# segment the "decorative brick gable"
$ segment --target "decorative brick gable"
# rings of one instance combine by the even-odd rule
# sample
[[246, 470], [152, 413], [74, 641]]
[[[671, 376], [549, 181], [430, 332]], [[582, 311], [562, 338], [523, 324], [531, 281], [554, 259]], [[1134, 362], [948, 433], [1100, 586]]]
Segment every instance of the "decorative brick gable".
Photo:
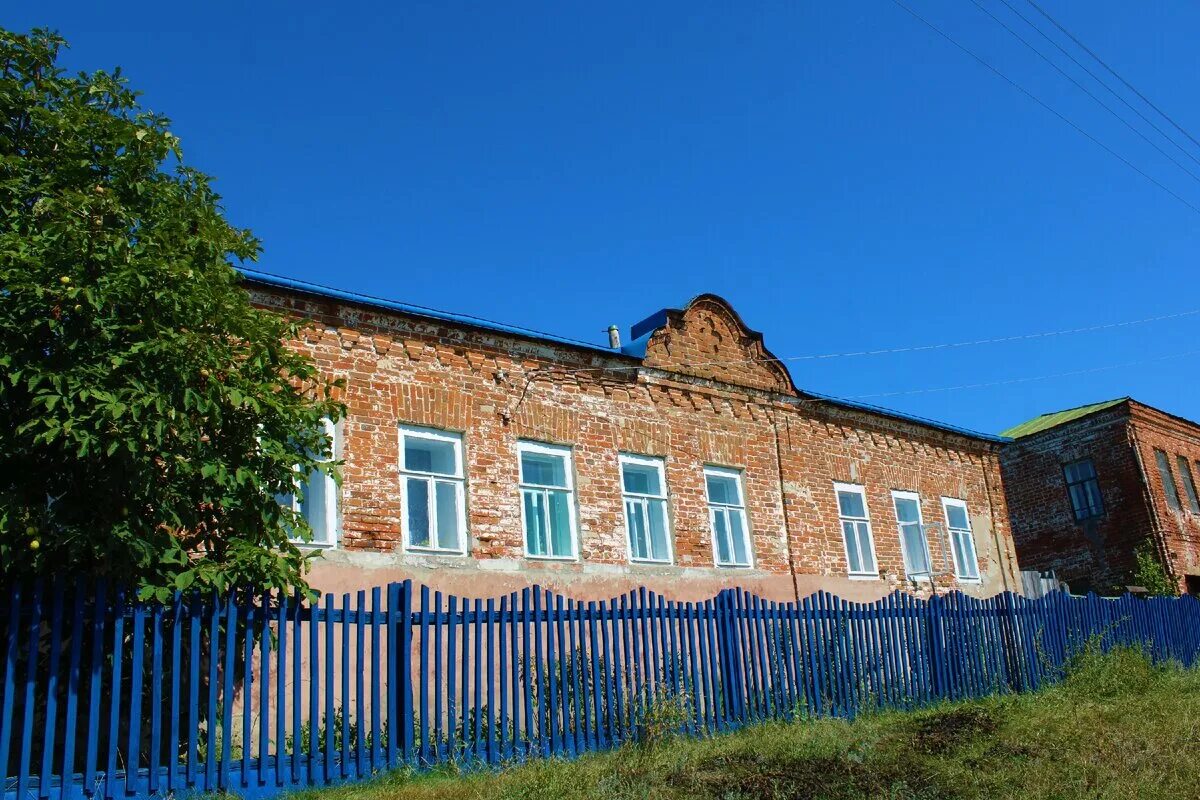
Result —
[[665, 321], [651, 336], [647, 345], [644, 363], [648, 366], [714, 381], [792, 395], [797, 394], [786, 368], [764, 347], [762, 334], [748, 328], [725, 300], [713, 294], [704, 294], [695, 298], [682, 310], [671, 309], [664, 312]]

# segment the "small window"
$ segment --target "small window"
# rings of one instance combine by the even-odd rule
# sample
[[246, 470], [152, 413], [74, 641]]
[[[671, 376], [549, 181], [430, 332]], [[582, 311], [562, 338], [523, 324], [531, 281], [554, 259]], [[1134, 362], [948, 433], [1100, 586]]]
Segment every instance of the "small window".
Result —
[[704, 470], [711, 528], [713, 533], [715, 563], [719, 566], [736, 567], [751, 567], [751, 551], [741, 481], [741, 473], [737, 470], [715, 467], [709, 467]]
[[978, 563], [966, 503], [960, 499], [943, 497], [942, 501], [946, 518], [947, 530], [953, 553], [956, 577], [965, 581], [979, 581]]
[[402, 426], [400, 433], [401, 441], [401, 473], [405, 548], [413, 551], [461, 555], [466, 553], [466, 530], [462, 441], [460, 435], [437, 430]]
[[[277, 501], [299, 513], [308, 524], [311, 531], [311, 539], [307, 540], [297, 536], [288, 537], [291, 541], [301, 546], [330, 548], [336, 545], [337, 519], [337, 488], [335, 480], [328, 473], [318, 470], [314, 470], [303, 477], [297, 471], [297, 484], [298, 492], [276, 495]], [[321, 420], [324, 432], [329, 438], [332, 448], [336, 451], [335, 426], [330, 419], [326, 418]]]
[[1191, 512], [1195, 514], [1200, 514], [1200, 497], [1198, 497], [1197, 492], [1189, 462], [1184, 456], [1177, 456], [1177, 465]]
[[1167, 503], [1172, 510], [1180, 510], [1181, 506], [1177, 486], [1170, 468], [1169, 460], [1166, 453], [1158, 449], [1154, 451]]
[[893, 491], [892, 496], [902, 548], [902, 552], [906, 574], [909, 578], [928, 579], [931, 575], [931, 559], [923, 525], [919, 495], [913, 492]]
[[1075, 518], [1080, 521], [1104, 515], [1103, 502], [1094, 465], [1091, 459], [1084, 459], [1064, 465], [1064, 475]]
[[530, 442], [520, 442], [518, 446], [523, 523], [526, 555], [539, 558], [572, 559], [577, 556], [573, 479], [570, 448]]
[[670, 532], [667, 512], [666, 491], [663, 460], [658, 458], [624, 455], [619, 456], [621, 473], [623, 500], [625, 512], [630, 560], [640, 562], [670, 563], [671, 559]]
[[843, 541], [846, 552], [849, 576], [878, 577], [872, 533], [863, 486], [850, 484], [834, 483], [837, 498]]

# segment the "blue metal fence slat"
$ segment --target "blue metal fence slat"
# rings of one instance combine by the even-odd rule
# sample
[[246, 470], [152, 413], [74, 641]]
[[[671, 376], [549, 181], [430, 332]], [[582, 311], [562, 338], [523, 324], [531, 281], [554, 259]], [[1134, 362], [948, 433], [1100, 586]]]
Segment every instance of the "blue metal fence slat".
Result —
[[582, 652], [581, 654], [582, 641], [578, 636], [578, 601], [568, 599], [567, 604], [567, 624], [569, 643], [570, 684], [573, 730], [572, 729], [573, 753], [583, 753], [587, 748], [584, 726], [586, 722], [586, 705], [583, 701], [581, 676]]
[[382, 740], [385, 731], [381, 723], [382, 715], [382, 676], [381, 669], [383, 650], [381, 631], [382, 607], [382, 592], [380, 586], [371, 589], [371, 739], [370, 754], [371, 772], [377, 772], [383, 768], [382, 757]]
[[224, 646], [223, 685], [221, 696], [221, 735], [219, 787], [227, 791], [230, 787], [230, 779], [232, 755], [232, 740], [236, 643], [239, 615], [240, 610], [235, 597], [231, 594], [226, 603]]
[[[508, 669], [509, 665], [508, 646], [509, 620], [509, 598], [506, 594], [499, 599], [497, 627], [498, 645], [497, 643], [498, 671], [497, 679], [499, 700], [498, 723], [498, 758], [502, 760], [509, 758], [509, 708], [508, 704], [509, 690]], [[441, 687], [440, 672], [435, 685]], [[440, 687], [435, 696], [440, 700]], [[440, 637], [436, 651], [440, 653]], [[440, 717], [440, 701], [436, 713]], [[440, 632], [440, 624], [435, 630]], [[440, 593], [438, 605], [440, 609]]]
[[0, 766], [6, 778], [10, 773], [9, 766], [11, 762], [10, 753], [13, 723], [14, 699], [19, 659], [19, 631], [22, 593], [19, 583], [14, 583], [9, 592], [9, 617], [6, 629], [5, 665], [3, 695], [3, 703], [0, 709]]
[[520, 743], [519, 723], [521, 704], [521, 679], [519, 665], [519, 639], [518, 635], [519, 625], [517, 594], [513, 592], [508, 595], [509, 603], [509, 672], [512, 724], [511, 728], [512, 732], [508, 757], [512, 759], [518, 756]]
[[419, 623], [420, 634], [419, 651], [419, 744], [418, 753], [419, 763], [426, 765], [431, 763], [429, 736], [429, 711], [428, 682], [427, 678], [429, 667], [429, 619], [431, 612], [431, 600], [429, 588], [421, 585], [419, 596], [420, 600]]
[[[473, 666], [473, 694], [472, 719], [473, 725], [472, 742], [472, 758], [477, 762], [484, 760], [483, 721], [484, 716], [482, 687], [484, 662], [482, 648], [484, 639], [483, 620], [483, 604], [481, 599], [475, 597], [473, 601], [474, 643]], [[540, 692], [540, 679], [539, 681], [539, 701], [545, 692]], [[537, 591], [535, 590], [534, 596], [535, 608], [537, 601]]]
[[82, 644], [85, 633], [84, 613], [85, 603], [85, 584], [81, 581], [77, 581], [74, 586], [72, 620], [70, 632], [70, 650], [68, 663], [66, 708], [63, 732], [64, 749], [60, 763], [60, 800], [67, 800], [75, 770], [75, 752], [78, 705], [82, 682], [81, 664]]
[[[259, 630], [259, 731], [257, 785], [266, 786], [270, 761], [270, 743], [271, 703], [270, 698], [272, 693], [271, 672], [271, 631], [270, 626], [271, 596], [268, 591], [260, 597], [260, 608], [258, 612]], [[249, 740], [245, 745], [249, 750]]]
[[356, 774], [361, 779], [368, 774], [366, 741], [370, 731], [367, 708], [366, 693], [366, 667], [365, 663], [366, 643], [366, 619], [367, 613], [366, 594], [365, 590], [357, 590], [355, 597], [355, 708], [355, 731], [354, 742]]
[[470, 683], [472, 663], [472, 652], [470, 648], [471, 620], [469, 613], [470, 600], [463, 598], [461, 627], [462, 637], [461, 660], [462, 658], [460, 710], [461, 720], [460, 724], [462, 747], [462, 756], [466, 761], [474, 752], [473, 730], [471, 722], [470, 710]]
[[[242, 715], [240, 785], [244, 788], [249, 786], [250, 776], [250, 760], [253, 748], [252, 730], [251, 726], [252, 716], [252, 702], [255, 678], [253, 664], [253, 658], [255, 653], [253, 627], [254, 623], [252, 597], [247, 595], [248, 602], [244, 619], [242, 635], [243, 642], [242, 657]], [[227, 734], [232, 741], [232, 727]], [[232, 700], [227, 698], [226, 702], [232, 704]]]
[[[276, 652], [275, 757], [274, 761], [276, 786], [285, 786], [284, 763], [286, 747], [287, 712], [287, 694], [286, 687], [289, 616], [289, 597], [281, 591], [278, 596], [275, 618], [277, 643]], [[262, 724], [266, 725], [265, 718]]]
[[603, 704], [597, 634], [597, 604], [589, 600], [586, 607], [586, 626], [587, 646], [590, 659], [589, 669], [590, 701], [591, 718], [589, 728], [592, 749], [604, 748], [607, 744], [603, 723]]
[[[545, 719], [546, 715], [546, 677], [543, 656], [543, 624], [541, 618], [541, 602], [543, 591], [540, 587], [535, 585], [531, 590], [531, 601], [530, 612], [532, 616], [533, 632], [533, 659], [537, 704], [534, 720], [536, 728], [536, 744], [539, 752], [545, 756], [548, 751], [548, 742]], [[476, 702], [478, 706], [478, 696]]]
[[122, 676], [124, 660], [124, 628], [126, 605], [126, 592], [122, 589], [117, 589], [113, 611], [113, 634], [111, 640], [111, 660], [108, 703], [109, 713], [107, 758], [105, 764], [104, 787], [104, 796], [110, 799], [115, 796], [119, 745], [119, 728], [122, 691]]
[[[53, 772], [52, 759], [57, 727], [57, 705], [60, 682], [60, 668], [63, 626], [65, 588], [61, 582], [56, 580], [52, 586], [52, 606], [50, 622], [50, 630], [51, 634], [48, 670], [46, 674], [45, 703], [42, 743], [42, 757], [39, 772], [39, 784], [38, 797], [47, 799], [50, 794], [50, 782]], [[69, 781], [70, 776], [68, 772], [64, 772], [64, 782]]]
[[132, 614], [132, 634], [129, 711], [128, 716], [127, 743], [125, 757], [125, 794], [133, 794], [136, 790], [142, 719], [142, 691], [143, 687], [145, 608], [143, 604], [135, 601]]
[[196, 773], [198, 758], [198, 736], [200, 729], [200, 699], [199, 694], [200, 682], [201, 630], [203, 623], [198, 595], [194, 594], [188, 598], [189, 614], [189, 642], [188, 721], [186, 771], [184, 785], [191, 787], [197, 786]]
[[564, 599], [561, 595], [555, 595], [554, 625], [558, 651], [556, 671], [557, 675], [557, 705], [561, 718], [561, 728], [558, 745], [558, 752], [565, 752], [572, 757], [575, 752], [574, 739], [571, 734], [569, 710], [570, 681], [571, 677], [570, 660], [573, 656], [572, 650], [568, 649], [565, 636], [566, 626]]
[[303, 735], [302, 681], [303, 629], [301, 622], [304, 609], [301, 595], [298, 593], [293, 596], [290, 622], [292, 645], [292, 724], [291, 747], [291, 778], [294, 785], [300, 786], [305, 785], [304, 777], [308, 774], [308, 767], [306, 763], [302, 766], [302, 751], [306, 751]]
[[548, 726], [549, 754], [561, 753], [562, 745], [559, 723], [559, 698], [562, 680], [560, 633], [558, 626], [559, 614], [554, 606], [557, 601], [561, 607], [561, 598], [545, 589], [544, 604], [546, 618], [546, 669], [547, 673], [546, 716]]
[[152, 609], [151, 620], [152, 641], [151, 652], [151, 672], [150, 691], [151, 703], [149, 761], [149, 789], [151, 793], [157, 793], [160, 787], [160, 779], [162, 755], [162, 721], [164, 638], [164, 606], [156, 603]]
[[340, 652], [341, 650], [341, 688], [339, 708], [341, 745], [340, 752], [340, 777], [344, 780], [351, 775], [350, 744], [350, 721], [353, 710], [350, 693], [351, 618], [351, 601], [349, 592], [342, 594]]
[[443, 626], [441, 622], [443, 603], [442, 592], [438, 591], [434, 593], [434, 612], [437, 622], [433, 627], [434, 631], [433, 653], [434, 671], [433, 683], [434, 691], [434, 708], [432, 724], [433, 748], [434, 758], [437, 762], [441, 760], [443, 732], [443, 693], [444, 685], [443, 662]]
[[446, 686], [447, 708], [447, 737], [448, 759], [457, 761], [457, 748], [458, 744], [457, 733], [456, 707], [457, 643], [458, 608], [458, 598], [454, 595], [448, 595], [447, 634], [447, 676]]
[[30, 769], [31, 763], [35, 691], [38, 675], [37, 661], [39, 652], [42, 611], [44, 588], [40, 580], [35, 583], [33, 594], [31, 598], [27, 648], [28, 654], [24, 676], [23, 716], [16, 789], [18, 798], [24, 798], [30, 782]]
[[485, 673], [486, 687], [486, 703], [484, 707], [486, 714], [485, 732], [487, 737], [486, 747], [487, 763], [492, 764], [497, 762], [496, 726], [494, 718], [496, 712], [494, 687], [495, 675], [495, 632], [494, 621], [495, 607], [494, 600], [490, 598], [485, 602], [486, 626], [486, 669]]
[[[322, 783], [329, 784], [334, 778], [334, 767], [336, 740], [336, 724], [335, 689], [337, 682], [335, 671], [335, 644], [336, 628], [334, 618], [334, 606], [335, 598], [331, 592], [324, 595], [324, 628], [325, 660], [324, 669], [325, 677], [324, 710], [321, 721], [324, 734], [322, 745], [323, 760]], [[314, 709], [312, 725], [317, 726], [316, 713]]]
[[[610, 633], [611, 666], [613, 710], [613, 724], [618, 742], [626, 739], [626, 720], [624, 712], [624, 693], [625, 671], [623, 665], [627, 659], [621, 654], [622, 636], [625, 629], [623, 613], [618, 609], [619, 601], [614, 599], [609, 606], [611, 616]], [[625, 601], [622, 595], [620, 602]]]

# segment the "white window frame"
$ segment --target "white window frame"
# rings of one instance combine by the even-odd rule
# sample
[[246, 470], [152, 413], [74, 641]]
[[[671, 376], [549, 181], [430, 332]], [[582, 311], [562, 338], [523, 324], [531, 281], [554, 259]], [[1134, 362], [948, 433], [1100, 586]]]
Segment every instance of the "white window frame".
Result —
[[[576, 517], [576, 499], [574, 475], [573, 450], [568, 446], [523, 440], [517, 442], [517, 462], [522, 545], [525, 557], [529, 559], [557, 561], [573, 561], [579, 558], [580, 545]], [[546, 495], [546, 507], [549, 508], [548, 493], [554, 491], [566, 491], [568, 496], [568, 517], [572, 552], [568, 555], [538, 554], [530, 552], [524, 497], [526, 491], [540, 491]], [[565, 458], [565, 487], [553, 487], [540, 484], [528, 484], [524, 482], [521, 466], [521, 455], [528, 452]]]
[[[622, 453], [618, 457], [623, 512], [625, 516], [626, 530], [627, 558], [631, 563], [672, 564], [674, 559], [673, 538], [665, 473], [665, 463], [663, 458]], [[644, 506], [647, 522], [650, 518], [650, 505], [654, 502], [662, 503], [667, 550], [667, 556], [661, 559], [649, 558], [636, 558], [633, 553], [632, 540], [632, 527], [627, 504], [632, 501]], [[658, 472], [660, 494], [645, 494], [626, 491], [624, 479], [624, 469], [627, 464], [642, 467], [652, 467]], [[649, 537], [649, 527], [646, 533]]]
[[[400, 425], [398, 431], [399, 454], [398, 461], [400, 488], [402, 528], [402, 541], [405, 552], [429, 555], [467, 556], [469, 539], [467, 525], [463, 436], [459, 433], [420, 426]], [[445, 548], [434, 545], [413, 545], [410, 538], [408, 483], [410, 478], [425, 480], [428, 485], [430, 541], [437, 541], [437, 503], [436, 486], [440, 483], [455, 486], [458, 517], [459, 543], [458, 548]], [[407, 469], [405, 462], [405, 441], [408, 437], [451, 444], [454, 449], [457, 470], [454, 475]]]
[[[705, 489], [710, 527], [714, 565], [721, 568], [738, 569], [753, 569], [755, 558], [752, 536], [745, 504], [743, 474], [740, 469], [716, 466], [705, 466], [703, 471], [705, 480]], [[730, 512], [737, 512], [740, 516], [747, 559], [747, 563], [722, 563], [719, 558], [719, 550], [717, 546], [717, 528], [715, 520], [717, 513], [725, 513], [727, 517]], [[707, 479], [709, 475], [734, 479], [738, 493], [739, 505], [733, 505], [714, 502], [708, 495]]]
[[[933, 571], [933, 562], [928, 540], [925, 529], [921, 499], [919, 493], [905, 490], [891, 490], [893, 513], [896, 520], [897, 530], [905, 572], [905, 577], [911, 580], [924, 581], [932, 581]], [[903, 532], [903, 528], [896, 511], [896, 503], [898, 499], [915, 501], [918, 513], [918, 523], [928, 568], [927, 572], [914, 574], [910, 565]]]
[[[974, 541], [971, 523], [966, 501], [958, 498], [944, 496], [941, 498], [947, 533], [950, 543], [955, 575], [960, 582], [967, 583], [980, 583], [981, 579], [977, 549]], [[965, 534], [970, 543], [971, 555], [971, 561], [974, 566], [974, 575], [963, 575], [959, 571], [958, 546], [959, 542], [958, 534]], [[966, 529], [953, 527], [950, 518], [949, 510], [952, 506], [962, 509], [967, 525]]]
[[[839, 536], [842, 538], [846, 560], [848, 578], [856, 580], [879, 580], [878, 560], [864, 485], [834, 482], [834, 497], [838, 513]], [[849, 550], [843, 526], [844, 522], [865, 523], [870, 546], [871, 562], [875, 567], [875, 571], [864, 571], [856, 572], [852, 571], [849, 555]], [[845, 492], [861, 496], [864, 513], [863, 517], [847, 517], [842, 514], [839, 494]]]
[[[326, 473], [320, 471], [320, 485], [325, 501], [324, 537], [318, 540], [318, 531], [312, 529], [313, 539], [306, 541], [299, 537], [289, 536], [289, 541], [302, 548], [323, 549], [333, 549], [337, 547], [340, 531], [338, 530], [337, 501], [338, 497], [337, 484], [333, 477]], [[321, 462], [336, 460], [338, 453], [337, 429], [331, 418], [323, 417], [321, 423], [324, 433], [329, 437], [331, 446], [331, 457]], [[298, 491], [302, 486], [298, 484], [291, 494], [292, 503], [291, 507], [294, 512], [301, 513], [301, 499]]]

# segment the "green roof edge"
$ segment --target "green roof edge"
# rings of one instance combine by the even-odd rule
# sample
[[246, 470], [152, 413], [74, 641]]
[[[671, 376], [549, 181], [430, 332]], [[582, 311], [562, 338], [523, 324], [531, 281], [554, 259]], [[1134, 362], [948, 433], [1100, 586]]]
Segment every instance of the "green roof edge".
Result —
[[1130, 401], [1130, 396], [1118, 398], [1084, 405], [1059, 411], [1046, 413], [1025, 421], [1002, 432], [1002, 436], [1017, 439], [1047, 430], [1088, 415]]

